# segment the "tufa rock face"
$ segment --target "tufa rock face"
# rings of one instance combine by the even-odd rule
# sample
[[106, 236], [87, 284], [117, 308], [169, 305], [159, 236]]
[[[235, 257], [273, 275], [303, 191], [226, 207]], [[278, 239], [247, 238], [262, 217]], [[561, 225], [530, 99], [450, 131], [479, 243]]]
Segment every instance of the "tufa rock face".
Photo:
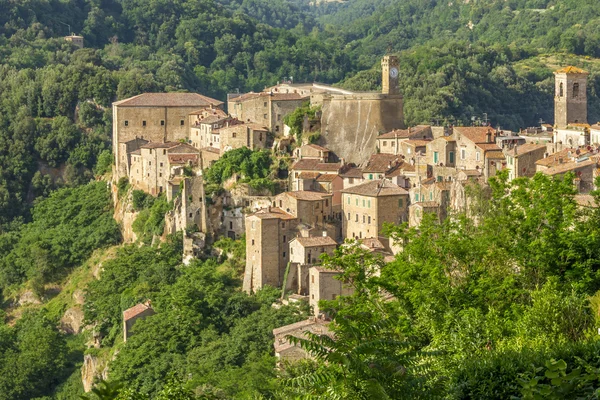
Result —
[[32, 304], [37, 305], [41, 304], [41, 302], [35, 294], [30, 290], [26, 290], [28, 291], [23, 292], [19, 298], [18, 303], [19, 306], [30, 305]]
[[96, 357], [89, 355], [84, 355], [84, 361], [82, 367], [82, 381], [84, 389], [84, 392], [88, 392], [92, 389], [95, 377], [99, 376], [98, 371], [98, 361]]
[[80, 307], [72, 307], [66, 311], [60, 321], [60, 329], [68, 334], [76, 334], [80, 333], [83, 325], [84, 318], [84, 314]]

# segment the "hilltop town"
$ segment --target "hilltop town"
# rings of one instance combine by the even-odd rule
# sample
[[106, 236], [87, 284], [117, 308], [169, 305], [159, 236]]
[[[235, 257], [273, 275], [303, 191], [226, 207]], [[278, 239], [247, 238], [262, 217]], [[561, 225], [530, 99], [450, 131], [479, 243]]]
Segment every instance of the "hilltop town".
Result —
[[[350, 241], [386, 260], [392, 260], [402, 248], [383, 232], [386, 224], [406, 224], [417, 229], [426, 214], [433, 214], [440, 222], [456, 211], [468, 212], [470, 204], [465, 189], [473, 183], [485, 188], [489, 179], [503, 172], [509, 181], [539, 173], [554, 177], [572, 173], [580, 204], [591, 204], [590, 192], [598, 175], [600, 125], [590, 125], [587, 120], [587, 72], [574, 66], [555, 70], [555, 124], [529, 128], [514, 132], [498, 129], [487, 122], [478, 126], [440, 126], [422, 125], [405, 127], [403, 119], [403, 97], [399, 89], [398, 57], [387, 56], [382, 59], [382, 93], [356, 93], [325, 85], [284, 82], [255, 93], [230, 94], [226, 103], [195, 93], [145, 93], [113, 103], [113, 146], [115, 165], [113, 181], [127, 180], [132, 188], [154, 196], [163, 195], [174, 204], [174, 210], [167, 215], [166, 233], [181, 232], [184, 236], [184, 261], [188, 262], [218, 237], [245, 238], [246, 252], [243, 290], [252, 294], [267, 285], [282, 289], [286, 294], [282, 302], [307, 302], [315, 315], [308, 321], [275, 331], [277, 355], [290, 359], [299, 357], [297, 348], [283, 338], [293, 332], [299, 336], [312, 329], [326, 329], [327, 314], [320, 311], [319, 302], [352, 292], [336, 278], [339, 272], [320, 266], [322, 254], [333, 255], [336, 248]], [[228, 152], [242, 148], [270, 151], [273, 157], [291, 159], [288, 169], [279, 175], [278, 190], [271, 192], [236, 183], [242, 176], [232, 175], [219, 194], [207, 195], [202, 173]], [[292, 128], [285, 123], [286, 116], [303, 109], [316, 110], [312, 118], [304, 114], [300, 135], [292, 133]]]

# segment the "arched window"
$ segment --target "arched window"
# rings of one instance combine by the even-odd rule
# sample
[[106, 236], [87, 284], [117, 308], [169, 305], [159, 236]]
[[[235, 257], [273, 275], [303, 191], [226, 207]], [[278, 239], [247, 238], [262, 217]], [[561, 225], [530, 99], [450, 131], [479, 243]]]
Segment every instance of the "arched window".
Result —
[[573, 98], [577, 98], [579, 95], [579, 83], [574, 83], [573, 86]]
[[562, 82], [561, 82], [559, 86], [559, 97], [563, 97], [564, 95], [564, 86]]

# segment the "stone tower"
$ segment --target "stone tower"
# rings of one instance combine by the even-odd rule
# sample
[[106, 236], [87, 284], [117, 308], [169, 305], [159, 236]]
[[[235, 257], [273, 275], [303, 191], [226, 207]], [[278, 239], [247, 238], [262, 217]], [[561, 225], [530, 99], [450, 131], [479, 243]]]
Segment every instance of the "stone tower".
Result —
[[388, 95], [395, 95], [399, 94], [398, 82], [399, 68], [399, 62], [398, 57], [394, 56], [384, 56], [381, 61], [382, 67], [382, 93]]
[[576, 67], [570, 66], [554, 72], [555, 78], [555, 119], [554, 123], [557, 128], [564, 128], [571, 123], [587, 123], [587, 80], [588, 72]]

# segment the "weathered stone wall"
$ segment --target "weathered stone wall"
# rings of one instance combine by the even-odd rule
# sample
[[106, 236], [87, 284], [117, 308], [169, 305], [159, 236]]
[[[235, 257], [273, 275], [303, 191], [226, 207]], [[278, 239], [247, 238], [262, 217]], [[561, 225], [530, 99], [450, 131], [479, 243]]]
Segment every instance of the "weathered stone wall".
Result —
[[374, 93], [367, 94], [337, 95], [326, 96], [323, 100], [322, 117], [321, 121], [322, 127], [321, 131], [325, 146], [334, 152], [338, 158], [343, 158], [349, 162], [360, 164], [368, 160], [376, 146], [377, 135], [399, 128], [404, 128], [403, 105], [403, 99], [401, 95], [385, 95]]

